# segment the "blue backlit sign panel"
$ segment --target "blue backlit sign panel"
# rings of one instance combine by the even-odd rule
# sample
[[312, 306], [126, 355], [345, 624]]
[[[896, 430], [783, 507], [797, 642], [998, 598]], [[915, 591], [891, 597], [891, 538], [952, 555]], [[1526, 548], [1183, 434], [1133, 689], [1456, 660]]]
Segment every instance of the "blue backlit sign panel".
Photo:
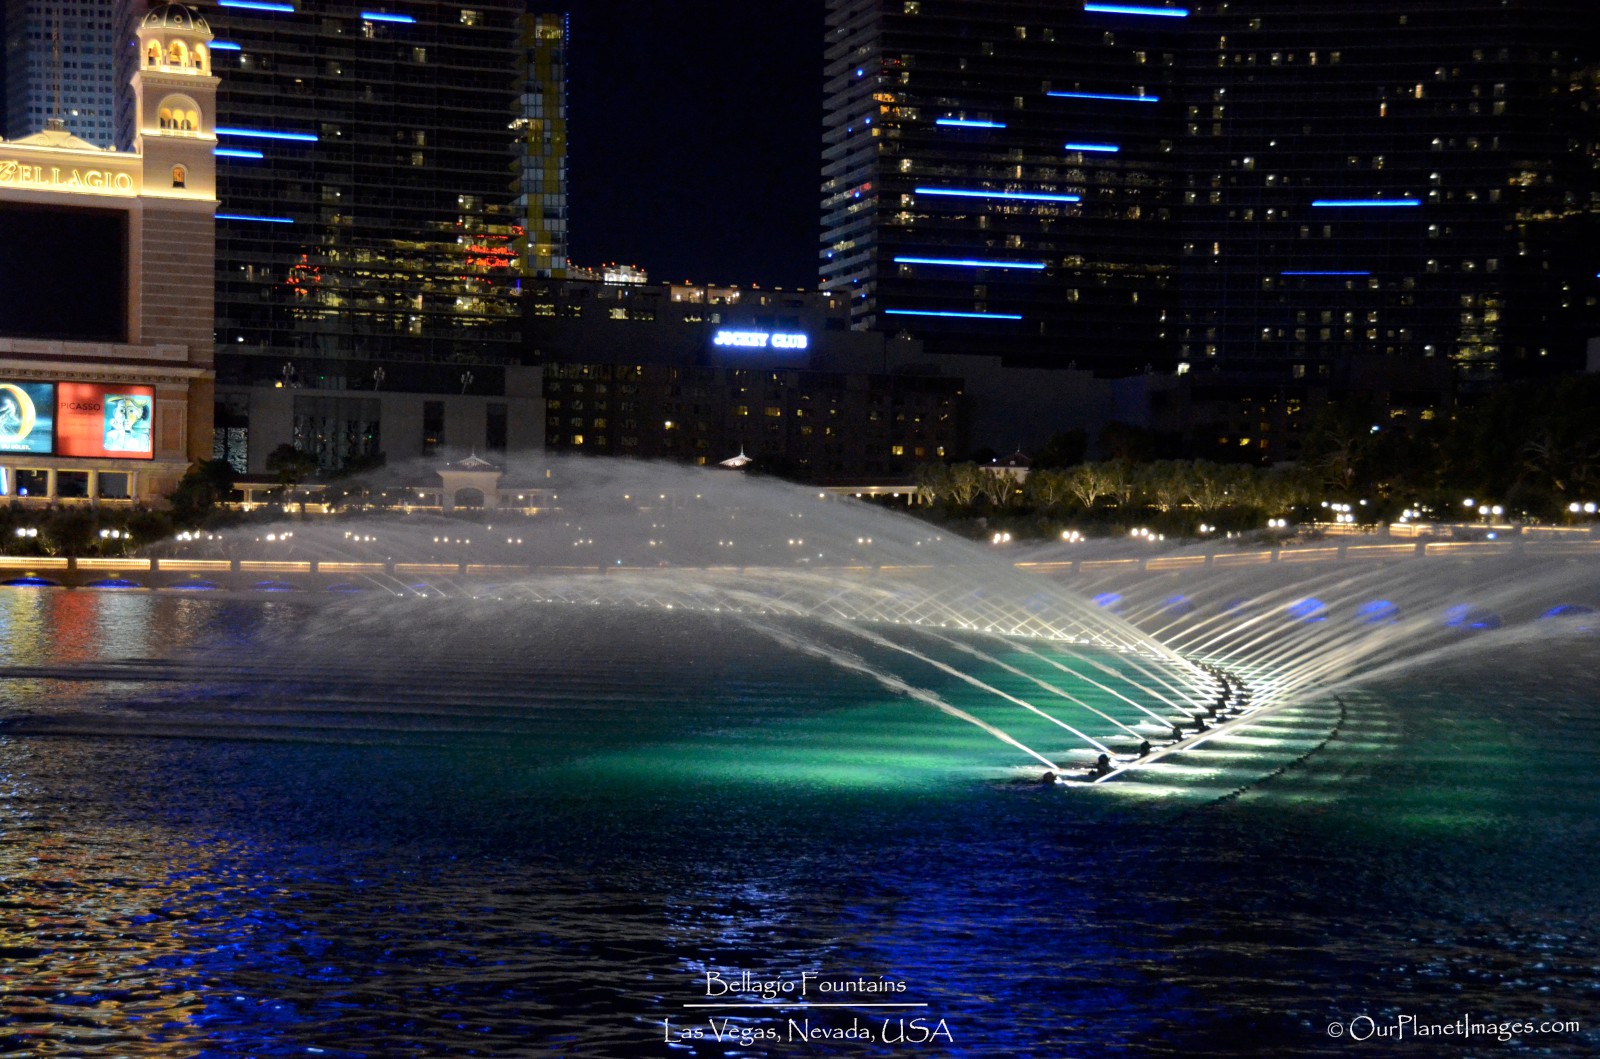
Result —
[[759, 349], [805, 350], [809, 344], [808, 335], [801, 333], [793, 333], [746, 330], [725, 330], [718, 330], [713, 337], [713, 345], [724, 347]]
[[17, 453], [49, 454], [54, 451], [55, 386], [51, 383], [0, 380], [0, 452]]

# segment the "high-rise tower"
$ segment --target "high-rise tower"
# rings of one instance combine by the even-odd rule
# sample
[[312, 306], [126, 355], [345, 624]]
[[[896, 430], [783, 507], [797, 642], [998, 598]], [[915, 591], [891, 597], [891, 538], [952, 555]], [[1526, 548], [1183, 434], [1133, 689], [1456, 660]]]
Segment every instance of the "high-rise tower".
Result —
[[1432, 361], [1467, 383], [1579, 365], [1583, 336], [1593, 325], [1594, 232], [1582, 215], [1600, 192], [1594, 150], [1600, 119], [1580, 82], [1600, 51], [1596, 14], [1587, 0], [1508, 5], [1497, 0], [1409, 0], [1405, 3], [1316, 0], [1241, 0], [1208, 11], [1186, 79], [1180, 333], [1183, 356], [1201, 368], [1219, 363], [1224, 372], [1277, 381], [1336, 378], [1352, 360]]
[[114, 142], [113, 109], [119, 86], [128, 82], [115, 80], [109, 59], [113, 49], [113, 0], [4, 0], [4, 103], [0, 121], [0, 133], [15, 139], [43, 130], [49, 120], [59, 118], [69, 132], [101, 147]]
[[1419, 413], [1496, 379], [1580, 367], [1586, 339], [1600, 331], [1596, 307], [1600, 210], [1600, 20], [1590, 0], [1227, 0], [1045, 3], [1022, 0], [829, 0], [821, 274], [824, 288], [850, 296], [852, 327], [914, 331], [934, 350], [996, 354], [1013, 363], [1190, 372], [1197, 402], [1236, 405], [1216, 439], [1252, 455], [1294, 455], [1283, 417], [1305, 403], [1355, 391]]
[[1065, 5], [1034, 0], [832, 0], [828, 2], [821, 275], [823, 289], [849, 295], [853, 327], [913, 331], [935, 351], [1000, 354], [1012, 363], [1135, 370], [1176, 360], [1168, 316], [1176, 262], [1174, 134], [1180, 123], [1177, 90], [1187, 10], [1173, 6]]
[[519, 253], [524, 276], [561, 279], [567, 276], [568, 240], [566, 47], [568, 36], [567, 17], [559, 14], [529, 14], [521, 22], [521, 77], [519, 87], [520, 112], [514, 125], [523, 143], [517, 204], [526, 231]]

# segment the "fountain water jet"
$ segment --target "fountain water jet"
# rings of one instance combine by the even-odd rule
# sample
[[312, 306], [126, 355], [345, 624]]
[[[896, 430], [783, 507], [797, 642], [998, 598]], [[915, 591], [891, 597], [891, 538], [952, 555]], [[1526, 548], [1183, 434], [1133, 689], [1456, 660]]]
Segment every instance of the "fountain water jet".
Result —
[[757, 622], [748, 622], [750, 626], [786, 647], [823, 659], [836, 666], [868, 676], [889, 689], [932, 706], [949, 715], [975, 726], [1007, 744], [1012, 746], [1053, 770], [1059, 767], [1048, 758], [1022, 743], [1006, 732], [945, 701], [933, 692], [915, 686], [897, 676], [880, 671], [847, 652], [832, 650], [821, 644]]
[[1114, 754], [1113, 750], [1097, 739], [1051, 716], [1033, 705], [955, 667], [915, 650], [896, 643], [878, 634], [859, 627], [831, 623], [839, 628], [878, 646], [903, 653], [934, 668], [1035, 714], [1065, 729], [1088, 745], [1105, 754]]
[[[953, 539], [925, 523], [865, 504], [784, 484], [717, 471], [569, 458], [541, 461], [545, 491], [539, 516], [490, 532], [497, 521], [521, 516], [484, 512], [478, 524], [436, 515], [292, 522], [293, 533], [242, 551], [208, 540], [172, 550], [178, 556], [310, 558], [329, 565], [382, 560], [385, 572], [366, 579], [382, 595], [482, 596], [500, 600], [735, 615], [746, 620], [795, 619], [852, 635], [880, 650], [893, 650], [1047, 721], [1096, 752], [1112, 754], [1117, 741], [1155, 723], [1163, 733], [1216, 715], [1214, 678], [1195, 663], [1200, 659], [1251, 674], [1255, 708], [1283, 703], [1320, 679], [1301, 659], [1320, 631], [1309, 627], [1286, 631], [1273, 622], [1275, 608], [1212, 618], [1202, 592], [1162, 593], [1148, 603], [1117, 586], [1063, 588], [1014, 566], [1006, 553]], [[1014, 679], [1020, 675], [1094, 719], [1092, 724], [1070, 723], [983, 678], [985, 668]], [[1040, 678], [968, 642], [972, 636], [1002, 640], [1082, 684], [1081, 694]], [[973, 665], [955, 665], [872, 630], [897, 626], [939, 632], [932, 642], [972, 660]], [[1089, 595], [1126, 604], [1126, 613], [1159, 622], [1153, 634], [1084, 599]], [[492, 587], [475, 586], [468, 569], [494, 570]], [[420, 579], [406, 569], [442, 567], [446, 572]], [[1309, 594], [1299, 586], [1285, 590], [1285, 604]], [[1096, 692], [1109, 697], [1099, 707], [1086, 700]]]
[[947, 637], [935, 635], [935, 639], [959, 651], [972, 655], [987, 664], [1034, 683], [1043, 689], [1107, 721], [1131, 736], [1140, 737], [1141, 733], [1113, 717], [1099, 710], [1085, 701], [1054, 685], [977, 648]]
[[[1569, 550], [1553, 549], [1547, 556], [1531, 544], [1519, 552], [1472, 557], [1470, 552], [1372, 565], [1345, 563], [1310, 570], [1289, 564], [1255, 565], [1226, 572], [1202, 568], [1180, 574], [1093, 578], [1082, 587], [1085, 592], [1114, 592], [1130, 601], [1129, 612], [1153, 635], [1179, 654], [1220, 664], [1251, 679], [1259, 703], [1270, 708], [1409, 672], [1460, 652], [1488, 650], [1577, 630], [1558, 630], [1537, 619], [1559, 599], [1563, 606], [1586, 606], [1571, 599], [1600, 596], [1600, 566], [1574, 558]], [[1190, 613], [1175, 616], [1160, 606], [1179, 579], [1194, 606]], [[1256, 588], [1254, 595], [1240, 599], [1241, 579]], [[1319, 601], [1298, 615], [1293, 608], [1306, 599]], [[1462, 584], [1473, 585], [1470, 602], [1462, 602]]]
[[[1019, 643], [1014, 645], [1018, 649], [1082, 680], [1104, 690], [1111, 691], [1103, 685], [1097, 683], [1028, 645]], [[1167, 728], [1171, 726], [1167, 719], [1135, 700], [1119, 696], [1140, 711]], [[1173, 708], [1183, 712], [1186, 717], [1192, 719], [1194, 713], [1185, 708], [1174, 704]]]

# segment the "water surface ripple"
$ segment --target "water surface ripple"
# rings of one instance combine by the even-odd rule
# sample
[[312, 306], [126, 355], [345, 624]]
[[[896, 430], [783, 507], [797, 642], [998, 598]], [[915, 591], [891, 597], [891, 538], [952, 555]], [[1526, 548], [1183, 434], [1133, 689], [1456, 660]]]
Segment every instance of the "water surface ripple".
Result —
[[[1313, 703], [1269, 737], [1191, 767], [1202, 785], [1231, 799], [1028, 787], [1004, 778], [1028, 762], [981, 731], [850, 672], [774, 646], [733, 620], [552, 606], [475, 612], [471, 601], [317, 603], [77, 592], [0, 593], [0, 1053], [46, 1056], [233, 1056], [1348, 1055], [1355, 1045], [1328, 1039], [1330, 1020], [1586, 1020], [1584, 1033], [1414, 1045], [1409, 1054], [1593, 1055], [1600, 1047], [1600, 824], [1592, 643], [1523, 644], [1512, 658], [1471, 658], [1350, 699], [1333, 739], [1292, 767], [1279, 769], [1329, 733], [1331, 713]], [[663, 1040], [663, 1022], [700, 1027], [706, 971], [783, 978], [809, 971], [900, 980], [954, 1038], [920, 1045]], [[968, 685], [856, 645], [865, 657], [1061, 754], [1060, 733]], [[862, 1009], [809, 1012], [813, 1028], [882, 1020]], [[793, 1013], [747, 1012], [732, 1027], [785, 1029]]]

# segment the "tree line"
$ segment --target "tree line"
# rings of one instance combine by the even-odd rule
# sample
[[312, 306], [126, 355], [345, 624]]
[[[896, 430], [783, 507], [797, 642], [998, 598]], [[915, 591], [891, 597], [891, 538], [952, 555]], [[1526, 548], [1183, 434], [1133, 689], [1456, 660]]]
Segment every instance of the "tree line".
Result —
[[1117, 459], [1033, 470], [1021, 482], [1001, 468], [972, 463], [919, 465], [914, 474], [918, 502], [943, 507], [948, 514], [1032, 513], [1038, 515], [1104, 521], [1147, 520], [1179, 527], [1188, 523], [1209, 522], [1228, 529], [1259, 525], [1261, 519], [1311, 504], [1318, 493], [1313, 478], [1300, 466], [1285, 465], [1263, 468], [1201, 460], [1158, 460], [1143, 462]]
[[1166, 440], [1124, 424], [1111, 424], [1097, 446], [1113, 458], [1086, 460], [1087, 441], [1076, 431], [1052, 438], [1022, 481], [996, 463], [921, 464], [914, 472], [917, 499], [952, 516], [1019, 514], [1109, 522], [1153, 521], [1180, 529], [1204, 521], [1224, 528], [1259, 527], [1270, 517], [1305, 517], [1316, 513], [1324, 502], [1350, 504], [1359, 521], [1392, 521], [1408, 508], [1425, 507], [1446, 521], [1472, 516], [1462, 500], [1494, 502], [1516, 517], [1555, 521], [1569, 517], [1571, 504], [1600, 502], [1600, 377], [1590, 375], [1503, 386], [1477, 401], [1424, 418], [1394, 419], [1376, 403], [1355, 399], [1329, 402], [1316, 413], [1305, 432], [1298, 460], [1265, 466], [1200, 459], [1156, 458]]

